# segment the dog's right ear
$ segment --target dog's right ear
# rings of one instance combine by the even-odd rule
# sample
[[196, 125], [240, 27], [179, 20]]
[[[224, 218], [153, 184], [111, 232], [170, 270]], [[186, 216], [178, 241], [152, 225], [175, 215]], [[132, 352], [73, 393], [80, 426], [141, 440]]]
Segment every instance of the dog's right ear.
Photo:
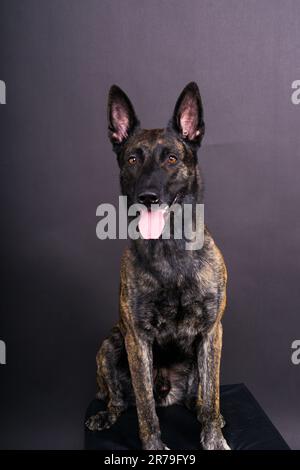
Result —
[[108, 99], [108, 125], [109, 137], [112, 143], [117, 146], [123, 144], [139, 125], [139, 123], [132, 104], [126, 94], [117, 86], [113, 85], [110, 89]]

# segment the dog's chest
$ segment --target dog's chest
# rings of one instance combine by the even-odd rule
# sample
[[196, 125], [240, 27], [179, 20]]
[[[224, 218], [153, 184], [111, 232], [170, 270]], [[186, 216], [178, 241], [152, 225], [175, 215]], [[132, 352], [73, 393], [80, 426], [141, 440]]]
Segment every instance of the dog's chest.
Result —
[[185, 350], [192, 344], [196, 336], [200, 335], [205, 321], [205, 310], [202, 302], [200, 298], [196, 298], [195, 294], [192, 290], [184, 291], [175, 289], [173, 290], [161, 290], [154, 302], [155, 306], [153, 313], [151, 322], [154, 330], [154, 335], [158, 344], [163, 345], [170, 342], [175, 342], [183, 345]]
[[159, 265], [154, 265], [154, 282], [145, 283], [138, 297], [138, 314], [142, 329], [150, 331], [158, 343], [162, 345], [169, 342], [181, 343], [185, 348], [189, 348], [196, 337], [204, 333], [211, 322], [211, 312], [207, 307], [207, 298], [217, 298], [218, 286], [211, 265], [195, 255], [184, 254], [186, 256], [168, 257], [162, 257]]

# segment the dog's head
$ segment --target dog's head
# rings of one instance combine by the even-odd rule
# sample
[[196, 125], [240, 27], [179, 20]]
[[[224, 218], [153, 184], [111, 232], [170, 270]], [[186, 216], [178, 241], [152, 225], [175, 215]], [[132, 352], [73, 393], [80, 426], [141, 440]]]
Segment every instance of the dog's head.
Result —
[[197, 83], [191, 82], [184, 89], [178, 99], [171, 119], [165, 129], [142, 129], [132, 104], [127, 96], [118, 86], [114, 85], [110, 88], [108, 103], [108, 115], [109, 137], [113, 145], [113, 149], [117, 155], [120, 168], [120, 178], [122, 194], [127, 196], [129, 205], [140, 203], [149, 209], [154, 204], [171, 206], [175, 202], [179, 204], [190, 194], [199, 202], [199, 196], [202, 192], [200, 187], [199, 172], [197, 168], [197, 151], [200, 146], [205, 130], [202, 103]]

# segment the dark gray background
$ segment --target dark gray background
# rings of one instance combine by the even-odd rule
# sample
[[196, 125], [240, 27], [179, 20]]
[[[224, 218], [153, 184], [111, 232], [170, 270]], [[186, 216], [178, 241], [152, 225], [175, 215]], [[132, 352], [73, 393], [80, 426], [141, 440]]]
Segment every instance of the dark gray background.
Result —
[[95, 389], [95, 355], [101, 341], [117, 318], [119, 263], [125, 241], [99, 241], [95, 234], [97, 205], [103, 202], [117, 203], [119, 191], [117, 165], [107, 138], [106, 123], [106, 102], [109, 86], [116, 82], [128, 92], [145, 127], [163, 127], [168, 120], [178, 95], [188, 81], [197, 80], [203, 97], [207, 132], [199, 157], [206, 179], [206, 221], [225, 257], [229, 271], [228, 306], [224, 321], [223, 383], [245, 382], [293, 448], [300, 448], [299, 406], [300, 368], [291, 364], [291, 342], [300, 338], [299, 236], [300, 107], [291, 103], [291, 83], [300, 77], [300, 6], [297, 0], [156, 1], [34, 0], [20, 1], [0, 0], [0, 78], [7, 84], [7, 104], [0, 107], [1, 194], [1, 319], [0, 338], [7, 342], [7, 365], [1, 367], [0, 448], [81, 448], [83, 444], [83, 415]]

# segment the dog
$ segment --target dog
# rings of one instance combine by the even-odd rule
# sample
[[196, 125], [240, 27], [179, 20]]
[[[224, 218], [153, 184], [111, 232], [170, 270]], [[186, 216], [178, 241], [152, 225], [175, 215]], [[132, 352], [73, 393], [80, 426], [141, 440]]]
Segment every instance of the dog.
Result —
[[[139, 424], [139, 433], [143, 450], [163, 450], [168, 448], [162, 441], [156, 406], [167, 406], [180, 403], [193, 411], [201, 424], [199, 442], [204, 450], [230, 450], [221, 430], [225, 423], [220, 411], [219, 380], [222, 339], [222, 318], [226, 303], [226, 289], [227, 273], [222, 255], [205, 225], [202, 249], [186, 251], [183, 239], [164, 239], [160, 236], [141, 237], [131, 240], [122, 257], [120, 278], [119, 321], [113, 328], [109, 337], [104, 340], [97, 355], [97, 381], [99, 389], [97, 397], [106, 402], [108, 408], [87, 419], [86, 425], [92, 432], [110, 428], [129, 405], [136, 405]], [[183, 90], [178, 99], [171, 119], [164, 129], [142, 129], [132, 104], [126, 94], [116, 84], [110, 88], [108, 102], [108, 131], [120, 169], [120, 182], [122, 194], [127, 196], [129, 204], [142, 203], [147, 209], [141, 219], [152, 223], [150, 207], [156, 204], [198, 204], [203, 204], [203, 181], [197, 161], [197, 153], [205, 132], [202, 101], [197, 83], [191, 82]]]

